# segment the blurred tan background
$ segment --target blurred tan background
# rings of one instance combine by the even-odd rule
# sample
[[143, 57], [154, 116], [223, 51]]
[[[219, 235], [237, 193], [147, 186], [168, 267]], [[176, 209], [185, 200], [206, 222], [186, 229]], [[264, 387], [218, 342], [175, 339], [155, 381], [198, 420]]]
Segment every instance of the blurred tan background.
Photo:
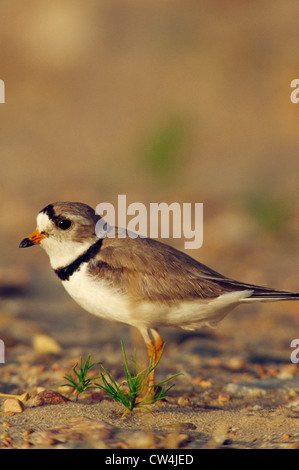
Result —
[[[18, 251], [18, 243], [34, 229], [36, 213], [46, 205], [57, 200], [77, 200], [94, 206], [105, 201], [116, 203], [118, 194], [127, 194], [127, 202], [204, 202], [204, 243], [202, 248], [189, 253], [227, 275], [298, 291], [298, 204], [299, 184], [298, 163], [299, 141], [298, 136], [299, 106], [290, 102], [291, 80], [299, 78], [298, 29], [299, 4], [289, 0], [282, 2], [222, 0], [205, 1], [63, 0], [26, 1], [2, 0], [0, 20], [0, 77], [6, 85], [6, 103], [0, 105], [0, 152], [1, 270], [8, 261], [12, 265], [39, 266], [46, 271], [49, 267], [41, 250]], [[183, 240], [169, 241], [183, 250]]]

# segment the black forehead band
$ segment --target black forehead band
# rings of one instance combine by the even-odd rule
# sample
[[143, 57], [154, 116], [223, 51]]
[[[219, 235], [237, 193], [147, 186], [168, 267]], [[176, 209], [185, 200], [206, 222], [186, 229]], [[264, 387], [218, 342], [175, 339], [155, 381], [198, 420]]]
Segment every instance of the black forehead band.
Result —
[[61, 216], [56, 216], [54, 210], [53, 206], [54, 205], [50, 204], [40, 211], [40, 213], [42, 213], [47, 214], [50, 220], [52, 220], [55, 224], [56, 225], [63, 219], [65, 218], [60, 215]]

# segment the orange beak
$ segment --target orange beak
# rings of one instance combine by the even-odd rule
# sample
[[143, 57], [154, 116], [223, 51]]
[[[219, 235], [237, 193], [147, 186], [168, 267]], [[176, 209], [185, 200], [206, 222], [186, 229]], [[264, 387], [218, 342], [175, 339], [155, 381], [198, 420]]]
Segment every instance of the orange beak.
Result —
[[24, 239], [20, 244], [19, 247], [22, 248], [31, 246], [39, 244], [45, 237], [43, 234], [42, 234], [36, 229], [33, 233], [29, 235], [29, 237]]

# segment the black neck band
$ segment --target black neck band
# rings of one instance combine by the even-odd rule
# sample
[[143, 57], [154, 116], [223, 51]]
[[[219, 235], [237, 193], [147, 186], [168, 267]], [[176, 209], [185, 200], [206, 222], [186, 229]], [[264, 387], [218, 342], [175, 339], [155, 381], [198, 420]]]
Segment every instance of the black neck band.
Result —
[[69, 280], [70, 276], [76, 271], [79, 269], [82, 263], [86, 263], [96, 255], [100, 249], [103, 242], [103, 239], [99, 239], [99, 240], [89, 247], [89, 249], [70, 264], [67, 266], [53, 270], [62, 281], [64, 281]]

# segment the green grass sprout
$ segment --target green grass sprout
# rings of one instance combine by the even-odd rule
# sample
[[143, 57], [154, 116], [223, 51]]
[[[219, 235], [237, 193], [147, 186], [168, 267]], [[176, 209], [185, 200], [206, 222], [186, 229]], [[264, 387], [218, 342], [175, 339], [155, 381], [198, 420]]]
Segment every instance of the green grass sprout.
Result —
[[148, 379], [150, 375], [155, 369], [160, 361], [164, 347], [157, 362], [153, 366], [153, 355], [151, 359], [149, 366], [138, 372], [137, 370], [136, 353], [134, 354], [133, 365], [133, 373], [131, 373], [123, 342], [121, 344], [124, 360], [123, 370], [126, 378], [122, 383], [118, 384], [104, 366], [101, 366], [104, 372], [100, 372], [102, 384], [96, 383], [98, 387], [106, 392], [108, 397], [123, 404], [127, 409], [123, 414], [123, 416], [134, 409], [139, 409], [145, 406], [151, 405], [157, 402], [157, 401], [165, 399], [167, 394], [174, 385], [160, 387], [172, 379], [182, 374], [178, 373], [156, 384], [148, 386]]
[[70, 374], [65, 375], [64, 378], [69, 382], [61, 386], [71, 386], [77, 395], [77, 400], [79, 395], [88, 390], [95, 388], [94, 381], [100, 378], [100, 376], [89, 378], [87, 378], [87, 374], [92, 367], [96, 365], [101, 365], [101, 362], [95, 362], [90, 365], [90, 354], [89, 354], [84, 364], [81, 357], [80, 364], [80, 372], [77, 371], [78, 363], [76, 363], [72, 370], [76, 376], [74, 377]]
[[[124, 405], [126, 410], [123, 414], [124, 417], [128, 412], [156, 403], [157, 401], [165, 399], [169, 391], [174, 385], [165, 386], [165, 384], [174, 378], [182, 374], [178, 373], [158, 383], [151, 385], [148, 384], [151, 373], [155, 370], [161, 359], [164, 349], [164, 345], [156, 363], [153, 365], [153, 355], [148, 366], [140, 371], [137, 370], [136, 352], [134, 353], [133, 364], [133, 370], [131, 373], [123, 341], [121, 343], [124, 360], [123, 368], [125, 376], [125, 380], [118, 384], [109, 371], [99, 362], [90, 363], [90, 354], [88, 355], [84, 365], [81, 357], [80, 362], [80, 370], [78, 371], [78, 362], [72, 369], [75, 375], [68, 374], [63, 377], [69, 382], [61, 386], [71, 386], [76, 395], [76, 401], [79, 395], [91, 389], [99, 388], [105, 392], [107, 397]], [[100, 371], [99, 375], [95, 377], [87, 377], [89, 370], [96, 365], [101, 365], [103, 372]], [[100, 378], [103, 383], [96, 383]]]

